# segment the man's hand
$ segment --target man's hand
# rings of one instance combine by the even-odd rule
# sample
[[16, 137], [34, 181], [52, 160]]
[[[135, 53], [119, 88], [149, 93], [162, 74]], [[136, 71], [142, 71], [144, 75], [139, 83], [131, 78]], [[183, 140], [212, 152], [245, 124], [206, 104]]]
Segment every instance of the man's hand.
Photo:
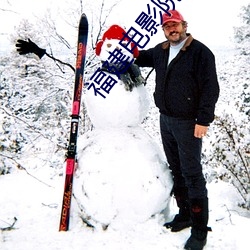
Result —
[[16, 44], [17, 49], [17, 53], [18, 51], [20, 55], [28, 54], [29, 53], [33, 53], [37, 55], [41, 59], [44, 55], [46, 52], [46, 50], [38, 47], [36, 44], [29, 39], [28, 38], [28, 42], [23, 40], [19, 39]]
[[196, 124], [195, 127], [194, 136], [198, 138], [202, 138], [202, 137], [206, 136], [208, 130], [208, 126], [204, 126]]

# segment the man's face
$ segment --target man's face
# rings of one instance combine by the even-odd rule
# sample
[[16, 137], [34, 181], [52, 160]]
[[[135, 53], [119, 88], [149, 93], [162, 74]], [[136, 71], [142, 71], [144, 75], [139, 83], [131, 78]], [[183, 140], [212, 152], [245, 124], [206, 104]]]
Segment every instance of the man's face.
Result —
[[186, 36], [186, 26], [183, 27], [182, 23], [174, 22], [167, 22], [163, 27], [164, 32], [165, 36], [169, 41], [171, 44], [176, 45], [180, 43]]

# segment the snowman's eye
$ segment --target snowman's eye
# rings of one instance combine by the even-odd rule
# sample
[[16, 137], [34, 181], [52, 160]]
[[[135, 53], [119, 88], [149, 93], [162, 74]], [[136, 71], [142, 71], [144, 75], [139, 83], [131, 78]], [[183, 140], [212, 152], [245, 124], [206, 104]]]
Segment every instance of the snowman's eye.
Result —
[[121, 43], [125, 46], [128, 44], [125, 42]]
[[112, 45], [113, 44], [107, 44], [107, 46], [109, 49]]

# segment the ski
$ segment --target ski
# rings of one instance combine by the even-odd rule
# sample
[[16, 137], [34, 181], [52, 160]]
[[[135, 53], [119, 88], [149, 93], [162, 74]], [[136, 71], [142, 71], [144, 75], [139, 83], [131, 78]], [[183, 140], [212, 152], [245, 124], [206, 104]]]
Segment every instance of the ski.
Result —
[[74, 92], [72, 110], [71, 121], [70, 136], [69, 143], [67, 151], [66, 168], [66, 173], [65, 180], [63, 197], [59, 231], [67, 231], [69, 228], [70, 210], [72, 193], [73, 181], [73, 176], [75, 168], [77, 161], [76, 155], [77, 149], [77, 139], [79, 119], [83, 81], [85, 62], [88, 31], [88, 21], [86, 15], [82, 14], [79, 24], [78, 36], [77, 53], [76, 61], [75, 78]]

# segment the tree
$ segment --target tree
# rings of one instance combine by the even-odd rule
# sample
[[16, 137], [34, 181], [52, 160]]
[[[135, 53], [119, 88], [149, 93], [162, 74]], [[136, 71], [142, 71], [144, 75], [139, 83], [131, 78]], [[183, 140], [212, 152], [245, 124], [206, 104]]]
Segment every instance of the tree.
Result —
[[[62, 174], [64, 156], [66, 152], [66, 148], [68, 144], [68, 135], [70, 127], [70, 113], [72, 98], [74, 77], [74, 73], [71, 68], [66, 65], [45, 57], [40, 60], [31, 54], [23, 56], [19, 56], [15, 51], [9, 56], [2, 57], [0, 61], [0, 116], [1, 120], [0, 133], [0, 174], [5, 174], [13, 171], [20, 165], [26, 165], [30, 168], [36, 169], [45, 166], [53, 168], [56, 173]], [[71, 0], [66, 9], [64, 9], [61, 23], [64, 19], [64, 29], [67, 24], [67, 34], [61, 34], [58, 23], [52, 12], [48, 11], [45, 17], [37, 20], [36, 26], [27, 20], [23, 20], [17, 28], [15, 34], [12, 34], [13, 50], [17, 39], [21, 39], [26, 40], [30, 38], [41, 47], [46, 49], [49, 54], [71, 65], [75, 64], [76, 45], [77, 29], [80, 15], [83, 11], [83, 4], [85, 8], [93, 8], [92, 1], [87, 1], [75, 0], [73, 4]], [[95, 41], [99, 40], [100, 35], [105, 27], [105, 24], [109, 14], [116, 5], [117, 1], [106, 7], [103, 0], [99, 6], [94, 5], [96, 10], [90, 11], [96, 15], [95, 17], [88, 16], [91, 27], [96, 27], [90, 33], [87, 51], [85, 78], [88, 78], [95, 68], [98, 61], [94, 51]], [[83, 126], [81, 126], [79, 133], [85, 132]], [[67, 36], [68, 33], [72, 35]]]
[[240, 15], [242, 21], [242, 25], [239, 27], [235, 27], [234, 30], [234, 36], [237, 46], [240, 50], [243, 55], [249, 55], [250, 53], [250, 4], [249, 4], [246, 6], [242, 7]]
[[250, 4], [243, 8], [241, 13], [242, 21], [242, 26], [234, 28], [235, 34], [235, 43], [237, 50], [236, 55], [226, 61], [219, 70], [219, 80], [221, 87], [221, 93], [218, 111], [213, 127], [213, 132], [214, 136], [210, 136], [209, 141], [212, 148], [208, 147], [205, 151], [207, 157], [205, 161], [209, 162], [216, 172], [215, 177], [221, 179], [231, 182], [237, 189], [242, 197], [243, 201], [240, 205], [248, 209], [250, 208], [250, 125], [250, 85], [249, 81], [250, 77], [250, 55], [249, 51], [250, 47]]
[[[58, 71], [57, 67], [52, 61], [46, 60], [38, 61], [32, 54], [25, 57], [18, 56], [14, 52], [10, 58], [6, 57], [4, 61], [1, 61], [0, 75], [1, 79], [1, 87], [0, 91], [2, 124], [1, 143], [0, 149], [2, 162], [1, 170], [5, 172], [10, 171], [12, 165], [17, 163], [20, 159], [45, 153], [41, 145], [46, 145], [56, 151], [61, 150], [66, 147], [66, 133], [65, 120], [68, 115], [68, 107], [71, 98], [69, 80], [72, 76], [72, 72], [55, 74], [54, 72]], [[35, 37], [34, 27], [25, 20], [20, 25], [18, 29], [22, 31], [21, 37], [29, 36]], [[53, 165], [54, 157], [51, 157], [49, 161], [51, 166]]]

